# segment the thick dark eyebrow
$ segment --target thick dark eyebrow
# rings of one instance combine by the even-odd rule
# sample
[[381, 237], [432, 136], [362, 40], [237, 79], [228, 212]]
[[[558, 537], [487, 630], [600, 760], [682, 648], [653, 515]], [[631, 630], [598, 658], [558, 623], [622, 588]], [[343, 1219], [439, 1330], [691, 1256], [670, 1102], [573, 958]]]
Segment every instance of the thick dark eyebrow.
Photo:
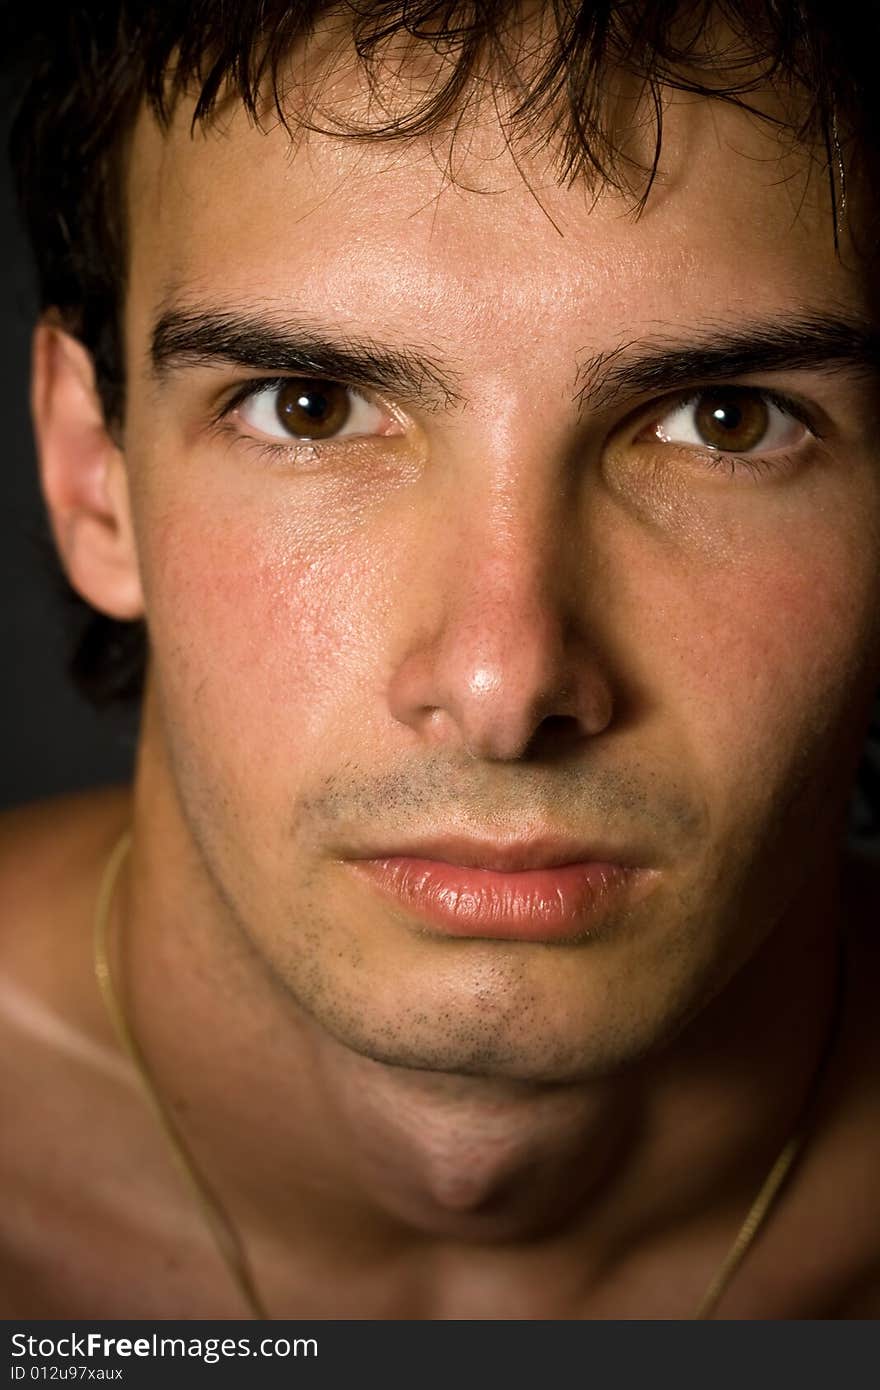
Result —
[[[880, 334], [867, 320], [826, 313], [806, 313], [790, 319], [736, 324], [703, 322], [684, 337], [668, 331], [640, 337], [582, 359], [576, 377], [575, 398], [580, 412], [614, 406], [622, 399], [655, 395], [753, 374], [805, 370], [845, 370], [880, 375]], [[170, 304], [161, 311], [151, 335], [150, 360], [160, 382], [181, 367], [227, 364], [272, 373], [321, 377], [388, 395], [433, 412], [464, 404], [459, 378], [427, 346], [389, 346], [363, 336], [320, 329], [306, 320], [282, 322], [253, 313]]]
[[613, 406], [623, 397], [654, 395], [752, 374], [803, 370], [880, 372], [880, 334], [867, 321], [830, 314], [807, 314], [786, 320], [738, 324], [703, 324], [685, 339], [669, 334], [637, 339], [582, 360], [577, 377], [577, 399], [580, 410]]
[[155, 377], [161, 382], [178, 368], [227, 364], [268, 372], [331, 379], [359, 388], [387, 394], [429, 410], [449, 409], [462, 401], [457, 382], [446, 367], [442, 371], [434, 355], [426, 347], [388, 347], [365, 337], [320, 330], [306, 322], [279, 321], [254, 314], [171, 306], [162, 310], [151, 334], [150, 359]]

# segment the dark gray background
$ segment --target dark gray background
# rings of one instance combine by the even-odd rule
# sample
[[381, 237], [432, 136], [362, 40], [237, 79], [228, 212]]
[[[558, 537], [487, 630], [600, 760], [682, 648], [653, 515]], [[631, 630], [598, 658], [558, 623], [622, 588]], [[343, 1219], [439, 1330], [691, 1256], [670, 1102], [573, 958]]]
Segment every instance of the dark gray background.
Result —
[[[4, 479], [0, 515], [0, 740], [0, 806], [15, 804], [57, 792], [126, 778], [130, 773], [136, 737], [136, 719], [119, 711], [97, 712], [76, 693], [64, 669], [69, 645], [68, 623], [53, 580], [49, 537], [39, 493], [27, 404], [29, 339], [35, 312], [31, 269], [12, 194], [6, 154], [10, 113], [21, 85], [21, 62], [18, 73], [0, 69], [0, 139], [3, 145], [0, 172], [0, 415], [2, 419], [2, 463]], [[880, 854], [880, 700], [876, 728], [869, 742], [853, 805], [853, 838], [868, 839]], [[0, 0], [0, 21], [5, 8]]]

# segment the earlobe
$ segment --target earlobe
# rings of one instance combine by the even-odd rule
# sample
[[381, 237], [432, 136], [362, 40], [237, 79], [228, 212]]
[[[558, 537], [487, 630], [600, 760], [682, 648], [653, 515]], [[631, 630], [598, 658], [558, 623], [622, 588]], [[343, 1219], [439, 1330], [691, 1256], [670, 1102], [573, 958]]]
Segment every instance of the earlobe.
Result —
[[135, 619], [143, 615], [143, 602], [124, 456], [108, 430], [97, 389], [91, 357], [83, 344], [47, 318], [36, 327], [33, 343], [31, 404], [43, 492], [60, 558], [73, 588], [96, 609], [118, 619]]

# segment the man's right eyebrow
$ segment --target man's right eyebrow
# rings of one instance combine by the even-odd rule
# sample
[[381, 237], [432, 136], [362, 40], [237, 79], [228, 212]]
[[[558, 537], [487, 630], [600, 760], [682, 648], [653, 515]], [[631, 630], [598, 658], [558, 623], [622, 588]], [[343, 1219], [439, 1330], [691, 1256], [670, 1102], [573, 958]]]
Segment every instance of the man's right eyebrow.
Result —
[[162, 310], [152, 330], [149, 359], [155, 376], [161, 383], [179, 368], [227, 364], [272, 373], [306, 376], [340, 381], [351, 386], [388, 394], [433, 411], [452, 408], [462, 402], [459, 385], [448, 368], [441, 369], [433, 353], [426, 346], [390, 347], [366, 337], [321, 329], [310, 323], [261, 317], [255, 313], [171, 306]]

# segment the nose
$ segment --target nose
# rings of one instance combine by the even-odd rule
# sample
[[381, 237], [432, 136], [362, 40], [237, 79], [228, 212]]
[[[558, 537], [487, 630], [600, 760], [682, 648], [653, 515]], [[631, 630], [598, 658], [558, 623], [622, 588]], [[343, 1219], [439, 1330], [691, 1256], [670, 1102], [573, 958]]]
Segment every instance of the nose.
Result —
[[495, 762], [549, 755], [601, 733], [612, 720], [613, 702], [608, 674], [586, 631], [583, 595], [578, 593], [586, 567], [576, 547], [570, 564], [566, 563], [567, 538], [564, 518], [550, 514], [543, 521], [533, 512], [512, 518], [509, 510], [502, 519], [488, 509], [481, 522], [456, 533], [455, 525], [446, 528], [446, 539], [426, 544], [417, 582], [401, 607], [412, 612], [400, 659], [396, 663], [388, 696], [393, 717], [429, 741], [459, 743], [474, 757]]

